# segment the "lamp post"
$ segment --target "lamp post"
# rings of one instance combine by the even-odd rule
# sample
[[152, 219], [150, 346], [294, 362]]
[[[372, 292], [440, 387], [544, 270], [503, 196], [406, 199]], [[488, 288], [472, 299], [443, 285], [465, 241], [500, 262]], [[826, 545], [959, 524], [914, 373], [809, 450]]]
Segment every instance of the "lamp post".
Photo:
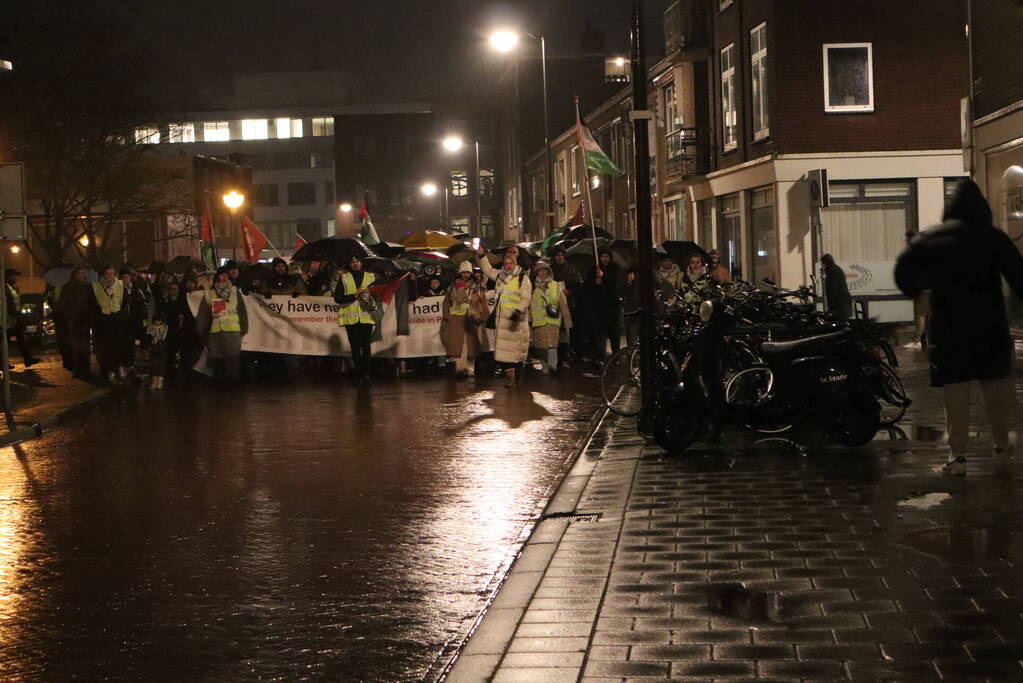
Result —
[[[480, 195], [481, 173], [479, 143], [478, 139], [474, 137], [473, 142], [475, 153], [475, 185], [476, 225], [477, 235], [483, 238], [482, 231], [482, 221], [481, 202]], [[465, 144], [462, 138], [452, 135], [445, 138], [442, 142], [443, 147], [450, 153], [457, 153]], [[447, 199], [447, 190], [445, 190], [445, 204]]]
[[[546, 195], [547, 201], [546, 211], [547, 215], [547, 235], [553, 234], [555, 229], [554, 220], [553, 170], [550, 145], [548, 91], [545, 36], [526, 33], [528, 37], [538, 42], [540, 48], [543, 104], [543, 125], [544, 131]], [[519, 41], [519, 37], [515, 32], [507, 30], [499, 30], [491, 34], [489, 42], [495, 50], [505, 53], [511, 51]]]
[[237, 260], [238, 234], [239, 232], [237, 220], [237, 211], [242, 205], [245, 199], [244, 195], [234, 190], [223, 195], [223, 202], [231, 212], [232, 234], [232, 260]]
[[349, 201], [344, 201], [338, 205], [338, 210], [336, 214], [335, 235], [340, 236], [354, 237], [353, 210], [353, 206]]

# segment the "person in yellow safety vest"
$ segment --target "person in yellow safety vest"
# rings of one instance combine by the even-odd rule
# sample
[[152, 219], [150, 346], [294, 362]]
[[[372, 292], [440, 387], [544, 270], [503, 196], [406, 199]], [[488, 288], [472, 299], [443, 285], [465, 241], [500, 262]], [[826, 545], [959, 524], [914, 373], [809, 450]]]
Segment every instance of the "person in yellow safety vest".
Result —
[[355, 375], [361, 382], [368, 382], [370, 378], [371, 350], [371, 340], [375, 322], [373, 315], [376, 304], [368, 288], [375, 282], [375, 274], [363, 271], [362, 260], [357, 256], [352, 256], [348, 271], [341, 274], [334, 292], [334, 301], [339, 304], [337, 323], [339, 327], [344, 327], [350, 344]]
[[527, 275], [517, 263], [518, 247], [511, 246], [505, 249], [501, 270], [495, 269], [486, 258], [482, 246], [478, 250], [478, 262], [485, 276], [495, 281], [495, 305], [497, 309], [494, 319], [495, 341], [494, 360], [504, 370], [507, 380], [506, 387], [511, 388], [518, 384], [517, 370], [528, 356], [530, 337], [528, 314], [532, 293], [531, 283]]
[[531, 342], [533, 347], [541, 352], [544, 363], [543, 374], [550, 375], [558, 369], [558, 350], [562, 330], [568, 330], [573, 326], [563, 284], [553, 279], [551, 268], [545, 261], [539, 261], [534, 267], [536, 278], [533, 286], [530, 312], [532, 329]]
[[12, 267], [5, 270], [6, 289], [5, 328], [9, 337], [15, 335], [16, 343], [26, 368], [41, 361], [37, 358], [33, 357], [27, 346], [24, 334], [24, 325], [21, 319], [21, 311], [20, 292], [16, 286], [17, 278], [21, 273]]
[[473, 268], [470, 262], [465, 261], [460, 264], [458, 277], [448, 290], [444, 301], [443, 316], [447, 323], [446, 351], [448, 356], [455, 359], [456, 376], [474, 376], [474, 359], [479, 355], [482, 343], [484, 329], [483, 324], [489, 314], [485, 286], [473, 278]]
[[222, 266], [216, 272], [212, 286], [205, 294], [200, 304], [197, 319], [198, 329], [204, 332], [206, 337], [207, 358], [210, 362], [216, 380], [225, 380], [232, 383], [239, 381], [241, 347], [242, 337], [248, 332], [248, 320], [243, 294], [231, 281], [228, 268]]
[[112, 266], [102, 266], [98, 281], [92, 284], [93, 295], [96, 305], [96, 311], [93, 321], [93, 334], [97, 360], [99, 364], [101, 377], [112, 383], [118, 378], [127, 379], [127, 372], [123, 355], [126, 348], [123, 339], [125, 332], [124, 320], [125, 312], [123, 306], [125, 294], [123, 283], [118, 279]]

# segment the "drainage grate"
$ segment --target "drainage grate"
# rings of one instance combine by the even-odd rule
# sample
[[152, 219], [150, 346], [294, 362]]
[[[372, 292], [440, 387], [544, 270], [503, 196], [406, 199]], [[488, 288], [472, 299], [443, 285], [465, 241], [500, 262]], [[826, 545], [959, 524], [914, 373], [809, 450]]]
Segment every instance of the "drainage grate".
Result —
[[591, 513], [561, 512], [553, 512], [542, 515], [537, 522], [541, 522], [550, 519], [569, 519], [570, 523], [583, 522], [599, 522], [602, 516], [601, 512]]

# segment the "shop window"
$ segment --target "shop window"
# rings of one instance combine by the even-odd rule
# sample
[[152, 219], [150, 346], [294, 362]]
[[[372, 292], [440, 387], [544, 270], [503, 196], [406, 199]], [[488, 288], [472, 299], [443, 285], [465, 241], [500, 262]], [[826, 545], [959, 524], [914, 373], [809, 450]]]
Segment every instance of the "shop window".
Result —
[[777, 232], [775, 222], [774, 191], [772, 187], [753, 189], [750, 193], [750, 224], [752, 255], [752, 273], [754, 283], [766, 278], [778, 283], [777, 262]]
[[742, 224], [740, 208], [740, 198], [738, 193], [724, 196], [719, 199], [718, 243], [717, 247], [721, 253], [722, 263], [728, 270], [734, 279], [741, 279], [743, 275], [743, 257]]

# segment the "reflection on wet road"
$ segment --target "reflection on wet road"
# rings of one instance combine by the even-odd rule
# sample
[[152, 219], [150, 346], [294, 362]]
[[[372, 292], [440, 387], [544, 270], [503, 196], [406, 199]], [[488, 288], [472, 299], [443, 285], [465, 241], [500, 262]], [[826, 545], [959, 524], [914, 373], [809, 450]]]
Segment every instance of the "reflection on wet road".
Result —
[[50, 680], [107, 678], [407, 680], [423, 675], [442, 646], [473, 612], [590, 421], [597, 404], [593, 381], [542, 381], [511, 391], [481, 381], [478, 385], [441, 379], [382, 385], [360, 391], [323, 384], [247, 387], [237, 393], [209, 390], [134, 396], [92, 413], [51, 436], [1, 451], [0, 462], [0, 668], [7, 676]]

